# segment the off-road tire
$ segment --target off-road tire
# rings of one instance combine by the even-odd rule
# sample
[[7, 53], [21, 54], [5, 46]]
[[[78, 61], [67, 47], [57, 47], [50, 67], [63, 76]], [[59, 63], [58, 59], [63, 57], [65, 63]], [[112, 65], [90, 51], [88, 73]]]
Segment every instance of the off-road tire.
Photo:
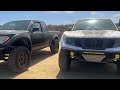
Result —
[[51, 44], [50, 48], [52, 54], [56, 54], [59, 50], [59, 41], [60, 40], [56, 39], [52, 41], [52, 46]]
[[117, 61], [117, 73], [120, 74], [120, 61]]
[[61, 49], [60, 53], [59, 54], [59, 67], [61, 71], [69, 71], [71, 67], [71, 60], [69, 58], [68, 52], [64, 50]]
[[23, 46], [18, 46], [20, 47], [17, 47], [10, 52], [9, 55], [8, 61], [8, 65], [11, 70], [16, 73], [20, 73], [27, 70], [30, 64], [31, 58], [31, 54], [28, 48], [27, 48]]

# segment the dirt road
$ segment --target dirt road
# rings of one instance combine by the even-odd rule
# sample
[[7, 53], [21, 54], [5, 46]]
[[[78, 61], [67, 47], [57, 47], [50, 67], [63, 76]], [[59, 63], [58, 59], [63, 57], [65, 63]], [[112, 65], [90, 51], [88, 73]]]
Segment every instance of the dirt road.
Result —
[[15, 74], [9, 71], [7, 64], [7, 62], [0, 62], [0, 78], [7, 79], [115, 79], [119, 78], [120, 80], [120, 75], [117, 75], [116, 72], [116, 65], [112, 64], [105, 64], [85, 63], [73, 62], [72, 64], [72, 68], [70, 72], [62, 72], [59, 70], [58, 63], [58, 53], [54, 55], [51, 55], [49, 48], [45, 48], [45, 49], [35, 52], [32, 55], [32, 63], [28, 71], [26, 71], [20, 74]]

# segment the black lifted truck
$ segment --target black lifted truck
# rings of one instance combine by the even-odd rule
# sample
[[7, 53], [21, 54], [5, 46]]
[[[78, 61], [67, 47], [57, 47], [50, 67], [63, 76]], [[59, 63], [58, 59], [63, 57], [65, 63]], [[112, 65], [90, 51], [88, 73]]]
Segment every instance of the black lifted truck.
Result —
[[71, 31], [65, 31], [62, 36], [61, 41], [61, 47], [59, 57], [59, 64], [60, 70], [70, 70], [71, 65], [71, 61], [76, 60], [80, 61], [81, 62], [88, 62], [105, 63], [115, 63], [117, 66], [117, 71], [120, 72], [120, 30], [119, 32], [116, 26], [112, 21], [113, 20], [107, 19], [84, 19], [77, 21], [77, 22], [73, 27]]
[[22, 72], [28, 69], [29, 66], [31, 61], [31, 57], [32, 51], [39, 50], [49, 46], [52, 54], [54, 54], [58, 52], [59, 48], [59, 41], [61, 34], [60, 32], [55, 31], [48, 31], [47, 27], [45, 23], [45, 22], [37, 20], [16, 20], [18, 21], [13, 21], [5, 23], [0, 29], [0, 60], [3, 60], [8, 61], [8, 65], [12, 71], [17, 72]]

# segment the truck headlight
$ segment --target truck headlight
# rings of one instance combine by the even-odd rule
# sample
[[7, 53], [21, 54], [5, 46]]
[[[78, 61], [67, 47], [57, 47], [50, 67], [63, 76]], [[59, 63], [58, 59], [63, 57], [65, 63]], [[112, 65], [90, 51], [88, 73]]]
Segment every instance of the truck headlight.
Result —
[[66, 43], [66, 35], [62, 35], [61, 39], [61, 43]]
[[[78, 42], [77, 42], [76, 38], [72, 38], [65, 35], [63, 35], [61, 41], [62, 45], [66, 45], [64, 44], [75, 46], [80, 43]], [[77, 44], [76, 45], [76, 43], [77, 43]]]
[[76, 39], [74, 38], [70, 38], [68, 37], [66, 41], [66, 44], [74, 46], [78, 45], [76, 43]]
[[9, 38], [8, 36], [7, 36], [0, 36], [0, 44], [2, 44], [10, 39]]
[[61, 38], [61, 47], [64, 47], [66, 43], [66, 39], [67, 37], [64, 33]]

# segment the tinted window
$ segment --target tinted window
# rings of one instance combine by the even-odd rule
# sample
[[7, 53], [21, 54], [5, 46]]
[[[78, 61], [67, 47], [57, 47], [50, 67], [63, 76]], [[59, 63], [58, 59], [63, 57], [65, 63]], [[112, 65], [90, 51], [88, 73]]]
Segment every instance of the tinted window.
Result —
[[28, 27], [30, 23], [30, 20], [23, 20], [21, 21], [13, 21], [6, 23], [3, 25], [2, 26], [0, 29], [3, 30], [27, 30]]
[[39, 23], [34, 23], [33, 26], [33, 28], [39, 28], [39, 31], [41, 31], [41, 28]]
[[74, 26], [73, 30], [116, 30], [116, 28], [113, 22], [109, 19], [90, 19], [86, 20], [79, 20]]
[[43, 32], [47, 32], [47, 27], [45, 23], [43, 22], [41, 22], [41, 24]]

